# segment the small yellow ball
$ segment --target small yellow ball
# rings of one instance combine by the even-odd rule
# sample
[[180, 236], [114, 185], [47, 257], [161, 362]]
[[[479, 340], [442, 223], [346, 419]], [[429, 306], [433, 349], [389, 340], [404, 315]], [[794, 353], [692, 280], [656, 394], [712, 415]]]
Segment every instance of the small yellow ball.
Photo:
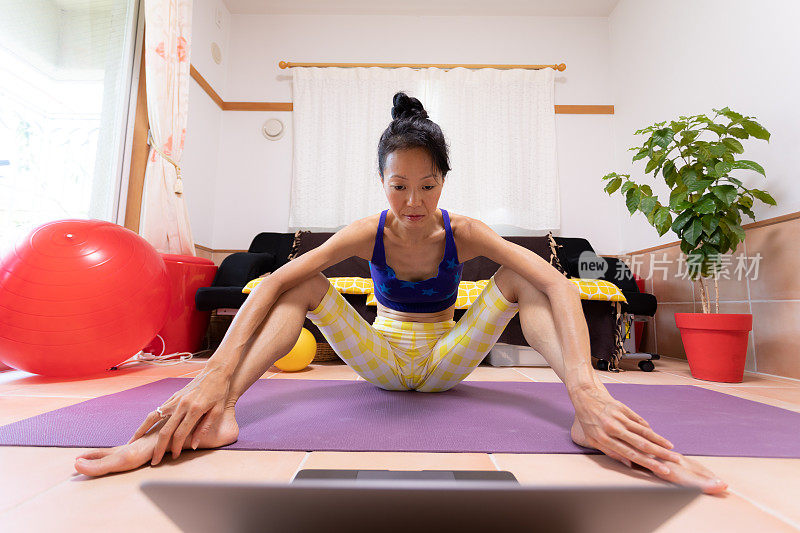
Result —
[[283, 371], [292, 372], [302, 370], [310, 364], [315, 356], [317, 343], [312, 333], [305, 328], [302, 328], [297, 342], [287, 355], [275, 362], [274, 365]]

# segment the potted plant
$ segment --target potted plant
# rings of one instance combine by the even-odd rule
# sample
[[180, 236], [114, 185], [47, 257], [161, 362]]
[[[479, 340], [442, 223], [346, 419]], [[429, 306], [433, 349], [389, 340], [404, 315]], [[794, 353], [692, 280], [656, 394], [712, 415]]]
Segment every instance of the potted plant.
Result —
[[[634, 133], [647, 136], [642, 146], [630, 148], [636, 152], [631, 161], [646, 159], [645, 174], [651, 174], [669, 188], [669, 203], [662, 204], [649, 186], [636, 184], [628, 174], [609, 173], [602, 178], [607, 181], [605, 190], [609, 195], [619, 190], [631, 215], [640, 210], [660, 236], [671, 230], [679, 237], [681, 250], [686, 256], [688, 272], [692, 283], [699, 281], [703, 313], [675, 313], [676, 324], [680, 331], [692, 375], [699, 379], [726, 382], [742, 382], [749, 332], [752, 327], [752, 314], [719, 314], [718, 276], [723, 254], [734, 251], [746, 236], [741, 224], [743, 213], [754, 221], [753, 204], [756, 200], [775, 206], [775, 200], [765, 190], [749, 189], [729, 173], [737, 169], [752, 170], [766, 176], [763, 167], [754, 161], [736, 158], [745, 151], [740, 140], [752, 137], [769, 141], [770, 133], [751, 117], [746, 117], [726, 107], [720, 110], [714, 109], [713, 119], [705, 115], [681, 116], [676, 120], [659, 122]], [[712, 277], [714, 281], [715, 293], [713, 310], [710, 302], [707, 279]]]

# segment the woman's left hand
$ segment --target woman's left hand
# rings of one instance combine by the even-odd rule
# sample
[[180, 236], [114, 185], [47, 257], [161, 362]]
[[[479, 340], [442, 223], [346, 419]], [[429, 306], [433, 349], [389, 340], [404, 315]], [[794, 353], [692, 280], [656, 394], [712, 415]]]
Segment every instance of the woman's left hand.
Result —
[[660, 475], [666, 475], [670, 472], [669, 468], [655, 458], [678, 462], [682, 459], [681, 455], [670, 450], [675, 446], [665, 438], [657, 434], [644, 419], [627, 406], [613, 398], [602, 386], [581, 389], [570, 394], [576, 413], [576, 422], [580, 424], [583, 435], [578, 444], [597, 449], [609, 456], [626, 464], [636, 463]]
[[718, 494], [727, 490], [727, 484], [715, 476], [711, 471], [695, 460], [669, 450], [674, 447], [668, 440], [654, 432], [646, 421], [624, 404], [614, 399], [602, 385], [598, 385], [569, 393], [577, 412], [571, 431], [572, 440], [581, 446], [595, 448], [630, 467], [635, 463], [647, 468], [662, 479], [681, 485], [697, 487], [707, 494]]

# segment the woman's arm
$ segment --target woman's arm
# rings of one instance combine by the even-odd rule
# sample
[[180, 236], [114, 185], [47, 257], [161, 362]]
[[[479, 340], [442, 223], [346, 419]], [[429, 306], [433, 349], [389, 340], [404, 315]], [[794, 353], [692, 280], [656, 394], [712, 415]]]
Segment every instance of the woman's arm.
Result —
[[220, 345], [207, 363], [207, 368], [220, 370], [228, 376], [232, 375], [238, 365], [245, 347], [257, 328], [266, 317], [271, 307], [282, 293], [331, 266], [353, 256], [363, 256], [374, 240], [375, 224], [368, 217], [354, 222], [337, 232], [321, 245], [283, 265], [272, 273], [253, 289], [230, 325]]

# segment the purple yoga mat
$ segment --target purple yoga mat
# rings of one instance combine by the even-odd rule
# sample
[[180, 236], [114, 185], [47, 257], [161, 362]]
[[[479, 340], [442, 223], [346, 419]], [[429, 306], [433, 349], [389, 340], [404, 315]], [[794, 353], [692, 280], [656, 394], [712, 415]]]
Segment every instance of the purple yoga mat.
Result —
[[[512, 382], [462, 382], [447, 392], [386, 391], [364, 381], [272, 379], [257, 381], [239, 400], [235, 412], [241, 429], [238, 441], [221, 449], [258, 450], [469, 452], [506, 453], [600, 453], [574, 444], [568, 436], [575, 412], [562, 383]], [[605, 384], [610, 393], [645, 418], [654, 430], [674, 442], [676, 452], [693, 455], [800, 458], [800, 413], [689, 385]], [[110, 447], [126, 443], [148, 413], [190, 382], [191, 378], [166, 378], [146, 385], [89, 400], [0, 427], [0, 445], [75, 447]]]

